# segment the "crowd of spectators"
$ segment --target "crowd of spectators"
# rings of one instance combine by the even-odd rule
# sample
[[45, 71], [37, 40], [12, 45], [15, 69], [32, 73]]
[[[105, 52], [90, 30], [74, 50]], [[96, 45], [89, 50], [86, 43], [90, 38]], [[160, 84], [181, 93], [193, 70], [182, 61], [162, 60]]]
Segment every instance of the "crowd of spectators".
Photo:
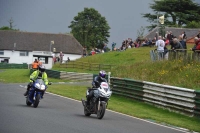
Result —
[[[110, 45], [112, 45], [112, 47], [111, 51], [123, 51], [130, 48], [136, 48], [148, 46], [151, 47], [157, 47], [157, 49], [159, 45], [156, 43], [161, 42], [157, 40], [162, 40], [164, 43], [162, 52], [167, 55], [168, 49], [175, 50], [180, 49], [184, 51], [185, 50], [187, 50], [186, 40], [187, 38], [185, 31], [184, 31], [178, 35], [173, 35], [172, 31], [166, 31], [166, 33], [164, 36], [160, 36], [157, 31], [156, 33], [155, 31], [155, 37], [154, 35], [153, 39], [149, 38], [142, 38], [142, 39], [138, 37], [137, 39], [133, 41], [132, 38], [128, 38], [123, 40], [121, 46], [118, 48], [116, 48], [116, 43], [114, 42]], [[83, 57], [90, 55], [94, 55], [100, 53], [108, 52], [107, 46], [105, 43], [102, 49], [93, 48], [90, 52], [87, 52], [87, 51], [85, 47], [83, 49]], [[200, 50], [200, 30], [199, 32], [195, 38], [194, 37], [195, 44], [193, 48], [190, 50]], [[169, 47], [165, 47], [168, 46], [169, 44]]]
[[92, 48], [91, 51], [88, 52], [86, 47], [83, 47], [82, 56], [82, 57], [91, 56], [96, 55], [94, 54], [104, 53], [108, 51], [108, 48], [106, 44], [105, 43], [102, 49], [94, 48]]

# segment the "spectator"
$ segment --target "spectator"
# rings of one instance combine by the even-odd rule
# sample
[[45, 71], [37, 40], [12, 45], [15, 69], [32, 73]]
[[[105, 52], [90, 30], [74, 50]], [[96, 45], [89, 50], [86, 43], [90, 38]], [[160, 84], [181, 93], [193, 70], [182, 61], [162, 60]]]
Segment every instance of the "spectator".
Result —
[[54, 65], [56, 62], [56, 55], [54, 55], [53, 59]]
[[101, 51], [96, 48], [94, 49], [95, 53], [101, 53], [99, 52]]
[[152, 45], [155, 46], [156, 42], [156, 38], [155, 36], [152, 40]]
[[179, 36], [179, 41], [182, 45], [183, 49], [187, 49], [186, 41], [183, 39], [182, 35]]
[[107, 45], [105, 43], [103, 48], [104, 52], [107, 52]]
[[168, 56], [169, 54], [168, 49], [165, 44], [164, 49], [164, 59], [167, 60], [168, 60]]
[[68, 58], [67, 56], [67, 62], [71, 61], [70, 60], [69, 56]]
[[157, 31], [155, 37], [157, 42], [159, 35], [159, 34]]
[[169, 33], [170, 32], [166, 31], [165, 37], [167, 40], [167, 37]]
[[183, 49], [183, 46], [182, 45], [177, 38], [174, 38], [173, 40], [173, 44], [171, 48], [172, 50]]
[[200, 38], [200, 30], [196, 37]]
[[148, 39], [146, 37], [145, 40], [142, 42], [141, 46], [148, 46], [148, 45], [147, 42], [148, 44]]
[[194, 51], [196, 50], [200, 50], [200, 38], [196, 37], [194, 39], [195, 44], [193, 48], [190, 49]]
[[181, 37], [182, 35], [182, 38], [185, 42], [187, 38], [185, 31], [183, 31]]
[[38, 68], [38, 60], [36, 58], [35, 60], [32, 64], [32, 68], [33, 70], [37, 70]]
[[60, 51], [60, 63], [64, 62], [63, 61], [63, 57], [65, 55], [61, 52], [63, 51]]
[[170, 31], [169, 38], [170, 41], [173, 41], [174, 37], [174, 34], [173, 36], [172, 31]]
[[171, 49], [172, 48], [174, 36], [172, 33], [172, 31], [170, 31], [168, 36], [169, 44], [171, 45]]
[[155, 45], [157, 48], [158, 56], [158, 60], [162, 60], [164, 56], [164, 51], [165, 43], [162, 39], [162, 36], [159, 36], [157, 42], [156, 40], [156, 45]]
[[90, 55], [95, 55], [96, 52], [95, 52], [93, 48], [90, 53], [92, 54]]
[[113, 52], [116, 45], [116, 43], [113, 42], [112, 45], [112, 50]]
[[83, 48], [83, 52], [82, 57], [86, 57], [87, 55], [87, 50], [84, 46]]
[[132, 49], [133, 45], [133, 42], [131, 38], [130, 39], [129, 44], [131, 47]]

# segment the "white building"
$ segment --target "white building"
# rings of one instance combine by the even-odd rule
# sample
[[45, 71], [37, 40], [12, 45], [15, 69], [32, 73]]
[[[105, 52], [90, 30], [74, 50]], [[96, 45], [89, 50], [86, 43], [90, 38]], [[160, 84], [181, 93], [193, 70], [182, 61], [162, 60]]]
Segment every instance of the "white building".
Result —
[[60, 50], [64, 54], [63, 58], [63, 62], [67, 60], [67, 56], [68, 57], [72, 60], [79, 59], [82, 55], [82, 47], [78, 41], [72, 36], [63, 34], [59, 34], [39, 33], [26, 32], [14, 31], [6, 31], [0, 30], [0, 62], [14, 63], [19, 64], [25, 63], [30, 64], [36, 59], [40, 60], [46, 67], [47, 69], [51, 69], [53, 64], [53, 56], [59, 56]]

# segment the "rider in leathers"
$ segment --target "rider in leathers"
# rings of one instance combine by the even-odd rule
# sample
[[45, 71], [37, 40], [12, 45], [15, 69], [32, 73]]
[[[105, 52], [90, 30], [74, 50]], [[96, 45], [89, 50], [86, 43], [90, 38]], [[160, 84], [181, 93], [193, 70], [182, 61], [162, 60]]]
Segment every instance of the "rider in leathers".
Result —
[[[28, 92], [30, 89], [33, 83], [33, 80], [35, 80], [39, 78], [43, 79], [43, 80], [45, 84], [47, 89], [48, 82], [48, 78], [47, 75], [45, 71], [45, 69], [46, 71], [45, 66], [41, 65], [37, 68], [39, 69], [35, 71], [30, 75], [30, 82], [27, 86], [27, 89], [25, 93], [24, 92], [24, 96], [27, 96]], [[44, 93], [43, 91], [42, 96], [43, 98]]]
[[94, 93], [94, 90], [92, 89], [97, 88], [100, 86], [101, 82], [107, 82], [106, 78], [105, 80], [106, 74], [107, 73], [103, 70], [102, 69], [99, 73], [99, 75], [95, 77], [92, 83], [92, 87], [93, 88], [89, 89], [89, 95], [87, 95], [87, 102], [86, 103], [88, 107], [90, 103], [90, 99], [93, 97]]

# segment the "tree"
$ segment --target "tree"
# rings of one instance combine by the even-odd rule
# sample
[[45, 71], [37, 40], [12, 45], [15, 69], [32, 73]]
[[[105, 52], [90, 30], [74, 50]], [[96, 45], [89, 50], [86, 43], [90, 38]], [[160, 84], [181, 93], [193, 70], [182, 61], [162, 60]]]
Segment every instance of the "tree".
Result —
[[144, 33], [145, 29], [142, 25], [138, 31], [137, 29], [137, 38], [143, 38], [144, 37]]
[[188, 23], [185, 27], [186, 28], [200, 28], [200, 22], [192, 21]]
[[150, 30], [154, 28], [158, 25], [158, 17], [164, 14], [165, 18], [164, 22], [166, 26], [181, 27], [185, 26], [192, 21], [196, 21], [196, 22], [200, 21], [200, 5], [196, 3], [192, 0], [154, 0], [153, 3], [150, 4], [150, 8], [152, 9], [154, 13], [152, 14], [150, 13], [142, 14], [145, 19], [146, 17], [151, 24], [152, 22], [151, 26], [146, 27]]
[[8, 30], [19, 31], [19, 29], [10, 29], [10, 27], [6, 26], [2, 26], [1, 28], [0, 26], [0, 30]]
[[10, 26], [11, 27], [5, 26], [0, 27], [0, 30], [10, 30], [19, 31], [19, 29], [13, 29], [13, 22], [14, 22], [12, 18], [8, 21]]
[[0, 27], [0, 30], [12, 30], [7, 26], [2, 26], [4, 27]]
[[14, 22], [11, 16], [11, 19], [8, 21], [10, 25], [10, 29], [13, 29], [13, 24]]
[[67, 27], [71, 28], [71, 34], [82, 44], [89, 48], [90, 47], [104, 48], [103, 47], [103, 45], [108, 42], [108, 37], [110, 37], [109, 32], [110, 27], [109, 26], [107, 22], [105, 17], [102, 17], [100, 13], [93, 8], [84, 8], [84, 11], [80, 12], [79, 12], [77, 16], [75, 16], [73, 21], [71, 21], [71, 25]]

